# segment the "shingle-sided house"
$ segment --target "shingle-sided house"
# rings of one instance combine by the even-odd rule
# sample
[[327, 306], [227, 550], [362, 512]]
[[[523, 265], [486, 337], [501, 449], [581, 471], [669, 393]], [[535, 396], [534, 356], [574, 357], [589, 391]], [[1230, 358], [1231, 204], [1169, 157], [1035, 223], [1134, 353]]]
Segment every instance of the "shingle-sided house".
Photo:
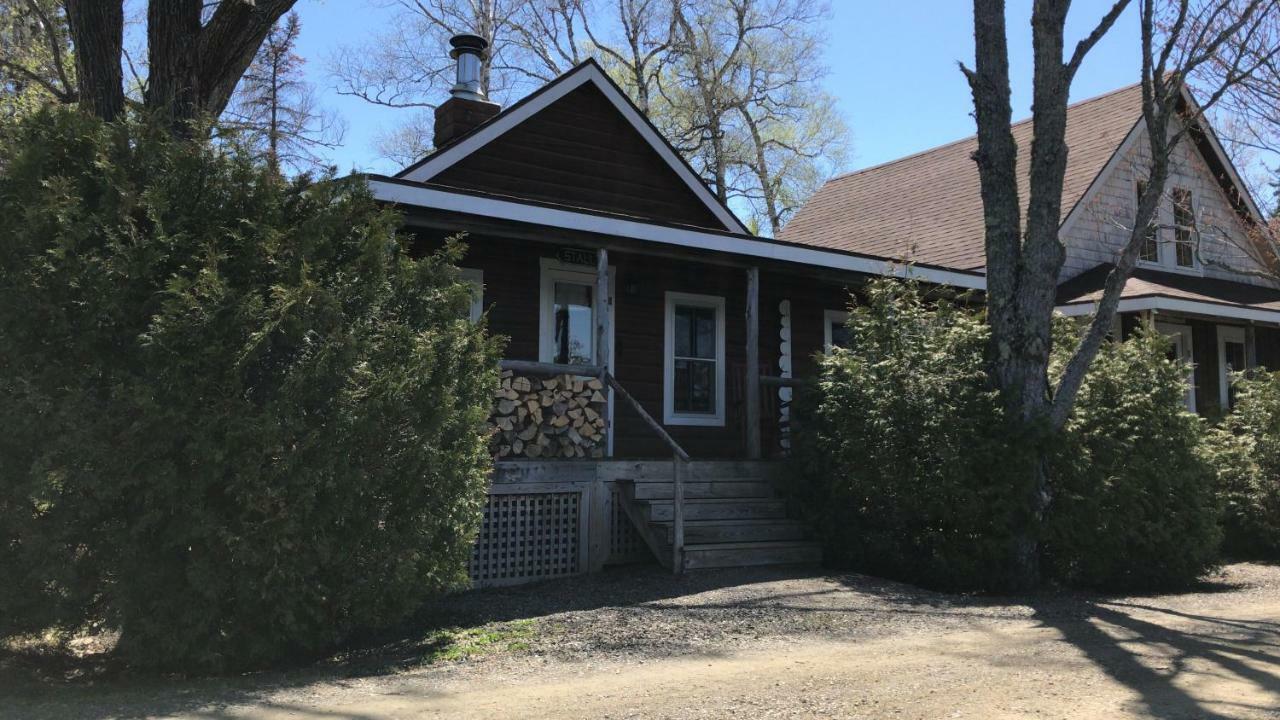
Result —
[[[815, 560], [817, 549], [791, 519], [767, 480], [777, 466], [764, 461], [786, 451], [792, 384], [813, 370], [812, 357], [839, 338], [850, 289], [881, 273], [910, 274], [924, 282], [971, 290], [983, 287], [981, 272], [919, 264], [907, 268], [870, 253], [752, 236], [597, 64], [588, 60], [509, 107], [500, 108], [480, 94], [476, 67], [483, 40], [462, 35], [454, 40], [460, 82], [436, 113], [436, 151], [393, 176], [369, 176], [374, 195], [400, 208], [423, 253], [464, 232], [468, 246], [463, 272], [476, 284], [474, 315], [486, 313], [490, 329], [508, 337], [503, 385], [495, 399], [493, 448], [497, 461], [493, 490], [471, 570], [477, 582], [500, 583], [579, 572], [645, 552], [689, 566]], [[674, 501], [676, 467], [689, 476], [683, 504]]]
[[[1174, 339], [1176, 351], [1195, 364], [1188, 390], [1188, 406], [1209, 415], [1230, 404], [1229, 372], [1260, 366], [1280, 368], [1280, 295], [1269, 250], [1256, 241], [1265, 221], [1208, 124], [1201, 121], [1178, 147], [1159, 220], [1137, 269], [1125, 288], [1120, 306], [1122, 330], [1127, 333], [1145, 314]], [[904, 259], [967, 272], [984, 271], [983, 213], [977, 167], [971, 157], [978, 141], [973, 137], [829, 180], [784, 229], [780, 237], [786, 242]], [[1070, 106], [1065, 140], [1069, 146], [1060, 231], [1067, 255], [1060, 279], [1058, 310], [1070, 317], [1091, 314], [1114, 261], [1129, 236], [1148, 153], [1141, 110], [1141, 86], [1134, 85]], [[1027, 167], [1032, 130], [1030, 120], [1013, 126], [1020, 153], [1020, 196], [1027, 198]]]

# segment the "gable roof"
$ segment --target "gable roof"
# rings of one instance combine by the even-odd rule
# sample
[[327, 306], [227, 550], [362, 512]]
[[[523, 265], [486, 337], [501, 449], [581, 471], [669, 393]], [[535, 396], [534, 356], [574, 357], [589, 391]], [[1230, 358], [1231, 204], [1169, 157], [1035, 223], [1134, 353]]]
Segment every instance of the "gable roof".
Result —
[[[587, 60], [442, 148], [396, 174], [397, 178], [429, 184], [503, 193], [597, 210], [622, 211], [641, 217], [678, 222], [738, 233], [749, 233], [746, 227], [714, 194], [690, 166], [594, 60]], [[555, 193], [536, 191], [542, 181], [562, 183]], [[622, 200], [626, 207], [608, 207], [606, 196]], [[582, 145], [591, 143], [593, 155], [581, 153]]]
[[[867, 253], [970, 270], [984, 268], [984, 217], [978, 169], [971, 156], [977, 150], [977, 137], [972, 137], [828, 180], [783, 229], [779, 237], [792, 242]], [[1062, 211], [1064, 220], [1141, 119], [1141, 86], [1133, 85], [1068, 107], [1066, 141], [1070, 149], [1064, 180]], [[1033, 126], [1030, 119], [1012, 125], [1013, 136], [1020, 150], [1018, 158], [1018, 192], [1025, 203], [1029, 190], [1029, 160]]]

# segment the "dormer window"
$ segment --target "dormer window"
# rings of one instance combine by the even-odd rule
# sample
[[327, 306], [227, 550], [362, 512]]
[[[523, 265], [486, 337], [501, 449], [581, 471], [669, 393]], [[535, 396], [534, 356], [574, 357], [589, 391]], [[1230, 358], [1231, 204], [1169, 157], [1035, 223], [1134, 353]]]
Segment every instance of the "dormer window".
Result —
[[[1139, 254], [1139, 263], [1179, 270], [1197, 270], [1196, 248], [1197, 234], [1194, 202], [1191, 190], [1183, 188], [1174, 188], [1169, 192], [1172, 202], [1172, 218], [1166, 208], [1158, 207], [1153, 220], [1145, 230]], [[1140, 180], [1136, 184], [1136, 196], [1139, 203], [1147, 188], [1147, 182]], [[1162, 223], [1169, 223], [1171, 219], [1172, 231], [1162, 228]]]
[[[1159, 252], [1159, 245], [1157, 233], [1157, 226], [1153, 218], [1152, 222], [1148, 225], [1138, 259], [1143, 262], [1156, 264], [1160, 263]], [[1137, 184], [1137, 201], [1134, 208], [1139, 204], [1146, 191], [1147, 183], [1140, 180]]]
[[1192, 194], [1190, 190], [1179, 188], [1175, 188], [1172, 192], [1174, 224], [1174, 239], [1175, 261], [1177, 266], [1183, 268], [1194, 268], [1196, 264], [1194, 247], [1196, 231]]

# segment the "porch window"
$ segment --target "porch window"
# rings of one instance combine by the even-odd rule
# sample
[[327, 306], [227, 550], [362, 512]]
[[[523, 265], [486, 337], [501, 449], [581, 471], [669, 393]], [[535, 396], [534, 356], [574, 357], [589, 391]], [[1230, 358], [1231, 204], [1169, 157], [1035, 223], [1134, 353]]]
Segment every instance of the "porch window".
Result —
[[1171, 341], [1170, 358], [1183, 361], [1187, 366], [1187, 407], [1192, 413], [1196, 412], [1196, 391], [1194, 369], [1193, 335], [1190, 325], [1171, 323], [1156, 323], [1156, 330]]
[[541, 280], [540, 304], [539, 361], [565, 364], [596, 365], [596, 331], [597, 293], [595, 273], [547, 259], [543, 261]]
[[[1140, 261], [1148, 263], [1158, 264], [1160, 260], [1159, 246], [1156, 221], [1153, 216], [1153, 221], [1146, 229], [1139, 257]], [[1135, 214], [1137, 207], [1146, 191], [1147, 185], [1146, 181], [1139, 180], [1136, 185], [1136, 191]]]
[[828, 310], [824, 311], [824, 349], [829, 350], [833, 348], [850, 348], [850, 335], [846, 326], [848, 315], [847, 311]]
[[553, 287], [552, 328], [552, 362], [564, 364], [592, 364], [594, 357], [594, 337], [593, 288], [589, 285], [571, 282], [555, 282]]
[[471, 286], [472, 296], [469, 312], [469, 317], [472, 323], [479, 322], [483, 312], [483, 270], [472, 268], [460, 268], [460, 275], [462, 280]]
[[1175, 257], [1177, 266], [1184, 268], [1195, 268], [1194, 240], [1195, 234], [1195, 218], [1191, 190], [1176, 188], [1172, 192], [1173, 203], [1175, 243]]
[[724, 312], [725, 302], [723, 297], [668, 292], [666, 296], [664, 386], [664, 423], [674, 425], [724, 426], [725, 367]]
[[1247, 342], [1245, 329], [1241, 327], [1218, 326], [1217, 332], [1218, 340], [1220, 404], [1223, 410], [1229, 410], [1234, 406], [1236, 399], [1236, 391], [1232, 383], [1232, 374], [1246, 370], [1248, 366]]

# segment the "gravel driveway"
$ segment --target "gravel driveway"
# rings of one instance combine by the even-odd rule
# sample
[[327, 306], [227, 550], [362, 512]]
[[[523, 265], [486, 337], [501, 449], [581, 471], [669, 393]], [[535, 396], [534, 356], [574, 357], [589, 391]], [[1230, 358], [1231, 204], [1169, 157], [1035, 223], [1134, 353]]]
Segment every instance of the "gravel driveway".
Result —
[[455, 596], [392, 636], [310, 668], [225, 679], [128, 678], [94, 675], [68, 680], [13, 656], [0, 659], [0, 716], [30, 718], [186, 717], [380, 720], [384, 718], [1024, 718], [1280, 718], [1280, 567], [1234, 564], [1198, 592], [1127, 599], [1052, 595], [1016, 598], [969, 598], [937, 594], [856, 575], [817, 575], [797, 570], [702, 571], [677, 580], [656, 569], [622, 569], [595, 576], [518, 588], [477, 591]]

